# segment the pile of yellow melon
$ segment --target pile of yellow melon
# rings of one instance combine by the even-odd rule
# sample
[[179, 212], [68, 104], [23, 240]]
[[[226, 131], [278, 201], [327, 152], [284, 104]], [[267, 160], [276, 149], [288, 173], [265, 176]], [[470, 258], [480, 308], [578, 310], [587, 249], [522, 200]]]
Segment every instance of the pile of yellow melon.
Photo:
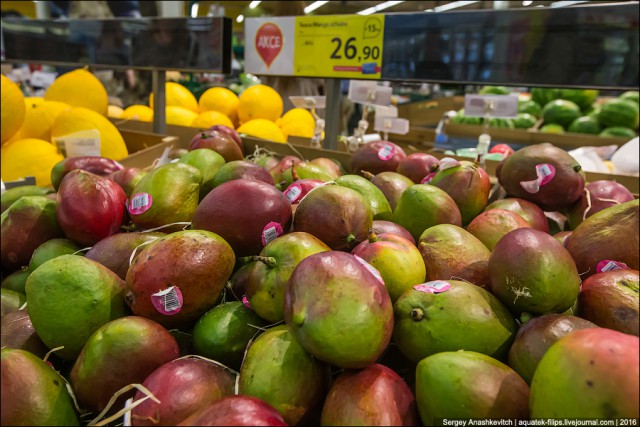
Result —
[[4, 181], [11, 181], [30, 176], [36, 177], [36, 185], [47, 186], [51, 184], [50, 177], [51, 168], [63, 158], [56, 144], [56, 139], [82, 131], [95, 129], [99, 132], [101, 155], [116, 160], [129, 156], [126, 145], [117, 128], [107, 119], [108, 97], [105, 88], [95, 76], [86, 70], [78, 69], [60, 76], [49, 88], [43, 98], [24, 97], [18, 86], [5, 76], [1, 76], [1, 109], [2, 113], [1, 132], [1, 176]]
[[[264, 85], [255, 85], [246, 89], [239, 97], [229, 89], [222, 87], [214, 87], [205, 91], [198, 101], [186, 87], [174, 82], [167, 82], [165, 87], [166, 95], [166, 124], [206, 129], [214, 125], [225, 125], [236, 129], [239, 133], [283, 143], [287, 141], [288, 136], [312, 137], [316, 121], [307, 110], [296, 108], [283, 115], [283, 102], [281, 96], [271, 87]], [[130, 120], [153, 122], [153, 94], [151, 94], [149, 105], [132, 105], [123, 110], [111, 105], [109, 117]]]

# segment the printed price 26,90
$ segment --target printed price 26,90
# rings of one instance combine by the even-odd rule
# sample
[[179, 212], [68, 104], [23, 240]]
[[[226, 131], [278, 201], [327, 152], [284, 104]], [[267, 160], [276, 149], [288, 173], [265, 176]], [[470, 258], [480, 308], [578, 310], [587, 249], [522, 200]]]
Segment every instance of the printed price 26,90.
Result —
[[343, 47], [343, 41], [339, 37], [335, 37], [330, 41], [335, 44], [335, 48], [330, 57], [332, 59], [342, 59], [343, 55], [347, 59], [351, 60], [357, 57], [358, 61], [371, 59], [376, 60], [380, 58], [380, 48], [377, 46], [369, 47], [371, 46], [364, 46], [359, 57], [357, 47], [354, 45], [356, 41], [356, 37], [351, 37], [347, 39]]

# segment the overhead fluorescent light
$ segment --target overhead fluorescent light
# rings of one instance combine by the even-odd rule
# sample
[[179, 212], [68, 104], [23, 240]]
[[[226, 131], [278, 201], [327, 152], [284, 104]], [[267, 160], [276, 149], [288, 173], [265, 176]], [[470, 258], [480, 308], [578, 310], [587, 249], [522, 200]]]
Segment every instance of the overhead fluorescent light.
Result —
[[522, 1], [522, 5], [525, 6], [530, 6], [533, 2], [533, 0], [524, 0], [526, 1]]
[[244, 21], [244, 15], [241, 14], [237, 16], [236, 21], [238, 23], [240, 23]]
[[581, 0], [583, 1], [557, 1], [553, 3], [551, 3], [550, 7], [553, 8], [563, 7], [588, 2], [585, 0]]
[[192, 18], [193, 18], [197, 17], [199, 8], [199, 3], [197, 2], [191, 6], [190, 14]]
[[252, 9], [256, 8], [261, 2], [262, 1], [253, 1], [249, 4], [249, 8]]
[[380, 11], [389, 8], [398, 4], [403, 3], [403, 1], [386, 1], [376, 6], [365, 9], [359, 12], [357, 12], [357, 14], [362, 15], [369, 15]]
[[314, 11], [324, 5], [330, 1], [316, 1], [311, 4], [305, 7], [304, 10], [305, 14], [307, 14]]
[[438, 12], [442, 12], [458, 8], [476, 3], [480, 2], [478, 1], [457, 1], [439, 6], [433, 8], [433, 11]]
[[432, 8], [425, 10], [427, 12], [434, 12], [434, 9]]

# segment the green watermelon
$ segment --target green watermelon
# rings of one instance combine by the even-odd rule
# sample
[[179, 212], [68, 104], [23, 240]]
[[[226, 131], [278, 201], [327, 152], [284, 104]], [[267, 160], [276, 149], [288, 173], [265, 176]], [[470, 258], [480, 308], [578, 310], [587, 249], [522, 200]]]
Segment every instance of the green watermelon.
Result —
[[620, 99], [632, 101], [636, 103], [639, 103], [639, 92], [637, 91], [628, 91], [619, 96]]
[[507, 87], [503, 86], [483, 86], [479, 92], [478, 93], [482, 95], [486, 94], [505, 95], [509, 94], [511, 92]]
[[622, 137], [631, 139], [637, 136], [635, 131], [631, 129], [624, 127], [609, 127], [600, 132], [599, 136], [604, 137]]
[[553, 101], [544, 106], [542, 113], [543, 119], [545, 124], [558, 124], [564, 127], [568, 126], [576, 119], [581, 116], [581, 109], [574, 103], [567, 100], [558, 99], [558, 100]]
[[539, 104], [539, 105], [543, 107], [547, 104], [552, 101], [560, 98], [560, 89], [550, 88], [532, 88], [531, 91], [532, 100]]
[[539, 103], [532, 100], [521, 100], [518, 104], [518, 113], [527, 113], [537, 118], [541, 116], [542, 108]]
[[588, 134], [598, 134], [602, 130], [600, 125], [596, 118], [589, 116], [583, 116], [574, 120], [571, 124], [568, 129], [569, 132]]
[[491, 118], [489, 121], [489, 127], [515, 129], [515, 126], [513, 120], [506, 118]]
[[526, 113], [519, 113], [512, 121], [515, 127], [515, 128], [519, 128], [528, 129], [536, 125], [537, 119], [533, 115]]
[[639, 113], [639, 109], [638, 105], [632, 101], [618, 98], [607, 101], [602, 106], [598, 118], [599, 122], [605, 127], [624, 127], [634, 129], [638, 128]]
[[560, 89], [560, 98], [571, 101], [578, 105], [582, 111], [586, 111], [596, 100], [599, 94], [598, 90], [567, 89], [566, 89]]
[[543, 133], [550, 133], [561, 134], [565, 133], [565, 132], [564, 128], [560, 125], [556, 124], [548, 124], [543, 126], [542, 126], [539, 131]]
[[480, 117], [468, 117], [464, 115], [464, 109], [460, 109], [455, 116], [451, 119], [452, 123], [472, 125], [481, 125], [482, 123], [482, 118]]

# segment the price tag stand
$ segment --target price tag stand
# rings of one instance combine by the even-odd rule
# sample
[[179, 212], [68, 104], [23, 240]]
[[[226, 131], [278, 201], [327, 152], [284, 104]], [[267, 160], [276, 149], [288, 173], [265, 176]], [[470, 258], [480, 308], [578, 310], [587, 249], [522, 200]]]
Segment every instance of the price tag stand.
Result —
[[307, 97], [303, 96], [290, 96], [289, 98], [294, 106], [298, 108], [309, 109], [315, 121], [314, 133], [311, 139], [311, 146], [314, 148], [321, 148], [322, 136], [325, 126], [325, 120], [321, 119], [317, 114], [315, 110], [324, 109], [326, 102], [326, 96], [311, 96]]

